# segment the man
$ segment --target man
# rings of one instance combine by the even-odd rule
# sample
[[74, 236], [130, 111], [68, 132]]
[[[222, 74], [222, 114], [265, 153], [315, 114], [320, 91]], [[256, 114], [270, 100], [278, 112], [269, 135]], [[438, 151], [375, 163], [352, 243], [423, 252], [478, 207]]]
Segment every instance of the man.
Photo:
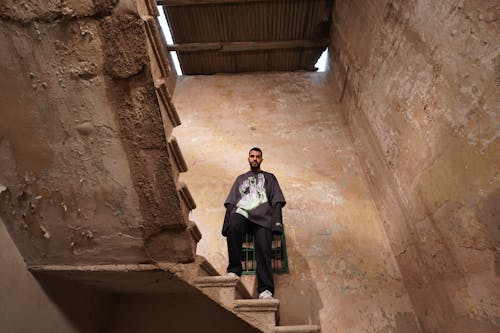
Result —
[[281, 208], [285, 206], [286, 202], [277, 180], [273, 174], [261, 170], [260, 166], [263, 160], [261, 148], [254, 147], [249, 152], [248, 160], [250, 167], [249, 171], [237, 177], [224, 204], [226, 208], [222, 235], [226, 236], [229, 256], [228, 275], [234, 275], [241, 276], [242, 272], [241, 260], [242, 256], [242, 244], [246, 233], [253, 234], [257, 265], [257, 275], [259, 299], [273, 299], [274, 285], [271, 264], [271, 259], [273, 232], [278, 232], [282, 225], [282, 215]]

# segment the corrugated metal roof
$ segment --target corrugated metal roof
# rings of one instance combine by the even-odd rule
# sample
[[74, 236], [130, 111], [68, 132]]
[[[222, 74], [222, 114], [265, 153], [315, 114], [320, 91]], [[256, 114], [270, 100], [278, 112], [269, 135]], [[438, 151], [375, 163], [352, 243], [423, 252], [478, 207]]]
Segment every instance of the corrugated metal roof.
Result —
[[[221, 43], [221, 47], [215, 50], [193, 51], [177, 51], [183, 74], [206, 74], [236, 72], [314, 70], [314, 65], [328, 42], [332, 0], [245, 1], [223, 3], [219, 0], [214, 3], [197, 3], [193, 1], [187, 1], [186, 5], [169, 6], [169, 3], [179, 3], [179, 1], [163, 1], [165, 14], [169, 23], [175, 45], [181, 46], [188, 43], [196, 43], [196, 46], [203, 48], [204, 43]], [[281, 41], [317, 41], [316, 45], [307, 47], [288, 44], [285, 49], [280, 47], [285, 45], [273, 43]], [[227, 51], [223, 46], [234, 42], [252, 42], [250, 46], [237, 51]], [[271, 49], [262, 49], [264, 42]]]

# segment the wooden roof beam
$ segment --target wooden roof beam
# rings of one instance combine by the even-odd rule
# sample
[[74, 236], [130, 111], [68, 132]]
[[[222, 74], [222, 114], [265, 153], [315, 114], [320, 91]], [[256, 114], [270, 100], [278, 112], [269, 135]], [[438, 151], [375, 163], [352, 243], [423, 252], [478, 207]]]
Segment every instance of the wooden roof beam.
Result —
[[328, 39], [324, 39], [320, 40], [298, 40], [276, 41], [259, 41], [237, 42], [218, 42], [196, 43], [171, 44], [167, 46], [168, 51], [187, 52], [220, 51], [221, 52], [237, 52], [250, 51], [267, 50], [278, 49], [301, 48], [319, 48], [326, 47], [330, 44]]
[[160, 5], [169, 7], [180, 6], [204, 5], [213, 4], [222, 4], [237, 3], [260, 2], [271, 2], [277, 0], [157, 0], [157, 4]]

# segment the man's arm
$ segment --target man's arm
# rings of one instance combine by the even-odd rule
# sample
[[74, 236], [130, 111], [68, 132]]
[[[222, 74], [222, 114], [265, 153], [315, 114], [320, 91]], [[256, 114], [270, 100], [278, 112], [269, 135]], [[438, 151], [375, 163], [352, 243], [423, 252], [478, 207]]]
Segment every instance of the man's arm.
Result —
[[268, 196], [270, 200], [270, 203], [273, 208], [279, 203], [282, 209], [286, 204], [286, 201], [283, 194], [278, 181], [275, 175], [273, 174], [268, 174], [270, 175], [268, 192]]
[[270, 173], [269, 192], [270, 203], [272, 207], [272, 229], [274, 234], [283, 234], [283, 227], [282, 208], [286, 205], [286, 201], [283, 194], [277, 179], [274, 174]]
[[230, 203], [226, 203], [226, 210], [223, 225], [222, 232], [221, 232], [223, 236], [227, 237], [227, 230], [229, 226], [229, 218], [231, 214], [234, 210], [235, 205], [234, 205]]
[[224, 220], [222, 230], [221, 232], [223, 236], [227, 236], [227, 230], [229, 226], [229, 218], [234, 209], [239, 198], [238, 195], [238, 191], [240, 180], [239, 182], [240, 174], [235, 180], [224, 203], [224, 205], [226, 209]]
[[281, 234], [283, 233], [283, 229], [282, 208], [282, 204], [283, 203], [277, 202], [273, 208], [272, 217], [272, 229], [274, 234]]

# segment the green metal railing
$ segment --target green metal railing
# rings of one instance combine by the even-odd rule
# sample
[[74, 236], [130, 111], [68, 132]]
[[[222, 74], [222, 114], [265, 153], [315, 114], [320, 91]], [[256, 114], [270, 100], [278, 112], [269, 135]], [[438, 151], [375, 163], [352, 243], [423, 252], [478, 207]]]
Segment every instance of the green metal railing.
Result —
[[[273, 235], [271, 264], [273, 272], [280, 274], [289, 272], [288, 261], [287, 256], [285, 231], [280, 235]], [[254, 244], [254, 239], [252, 235], [246, 234], [243, 244], [242, 250], [242, 267], [243, 269], [242, 274], [247, 275], [251, 275], [256, 273], [256, 258]]]

